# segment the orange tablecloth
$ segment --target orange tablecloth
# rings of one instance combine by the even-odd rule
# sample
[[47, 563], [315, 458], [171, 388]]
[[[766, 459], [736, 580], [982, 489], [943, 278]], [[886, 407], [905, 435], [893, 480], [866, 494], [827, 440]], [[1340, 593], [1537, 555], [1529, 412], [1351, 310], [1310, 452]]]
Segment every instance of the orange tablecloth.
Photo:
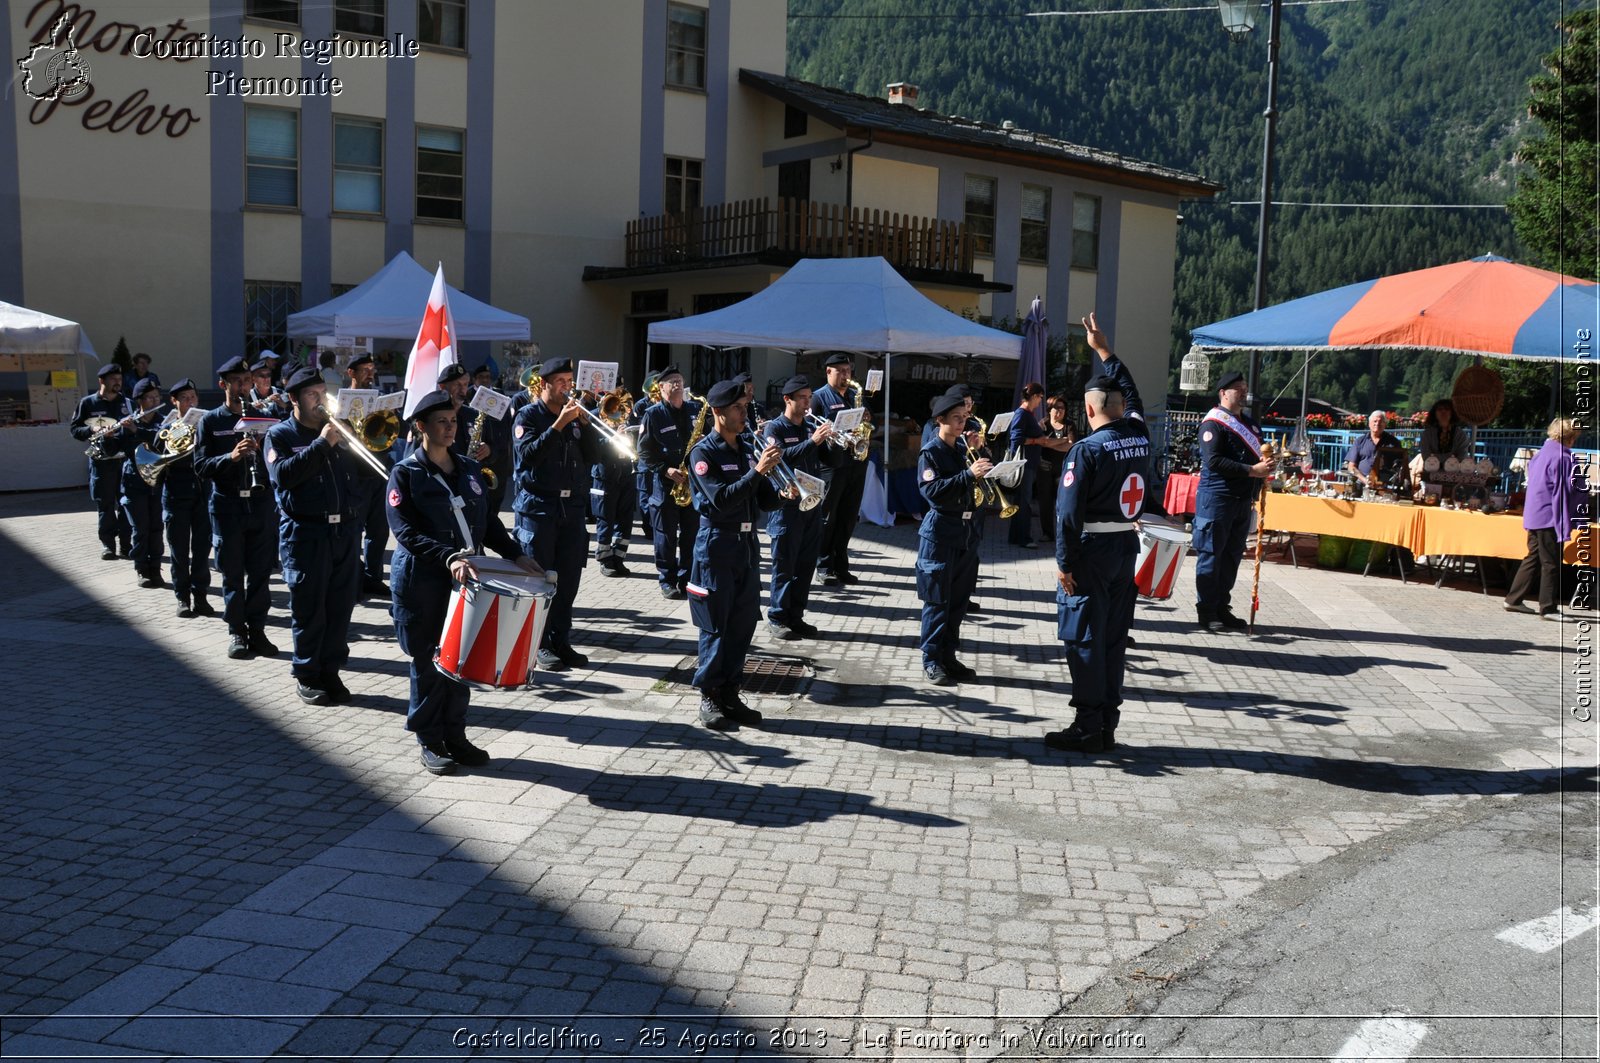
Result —
[[1577, 536], [1565, 544], [1563, 560], [1568, 564], [1590, 567], [1600, 565], [1600, 525], [1590, 524]]
[[1415, 554], [1491, 557], [1519, 560], [1527, 555], [1527, 534], [1522, 525], [1522, 515], [1500, 514], [1487, 515], [1465, 510], [1445, 510], [1430, 507], [1422, 510], [1418, 540], [1410, 547]]
[[1186, 515], [1195, 513], [1195, 505], [1200, 475], [1174, 472], [1168, 475], [1164, 496], [1164, 509], [1170, 515]]
[[[1528, 554], [1527, 537], [1520, 514], [1483, 514], [1470, 511], [1274, 494], [1268, 496], [1265, 525], [1270, 530], [1337, 535], [1403, 546], [1418, 555], [1445, 555], [1491, 557], [1519, 560]], [[1592, 526], [1587, 531], [1587, 562], [1580, 560], [1579, 549], [1575, 542], [1566, 543], [1564, 560], [1570, 564], [1600, 564], [1600, 527]]]
[[1272, 493], [1268, 495], [1264, 523], [1267, 530], [1326, 534], [1380, 542], [1410, 548], [1417, 539], [1421, 512], [1417, 506], [1376, 503]]

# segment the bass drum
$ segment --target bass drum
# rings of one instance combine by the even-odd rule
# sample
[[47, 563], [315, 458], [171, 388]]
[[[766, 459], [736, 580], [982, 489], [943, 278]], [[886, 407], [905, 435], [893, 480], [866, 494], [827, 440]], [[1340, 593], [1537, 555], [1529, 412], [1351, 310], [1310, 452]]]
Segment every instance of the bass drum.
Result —
[[536, 653], [556, 591], [553, 582], [528, 574], [511, 562], [484, 556], [470, 558], [479, 576], [455, 587], [447, 610], [446, 621], [434, 662], [439, 672], [476, 690], [518, 690], [530, 684], [537, 661]]
[[1136, 564], [1135, 583], [1139, 596], [1156, 600], [1171, 598], [1173, 588], [1191, 543], [1191, 533], [1166, 525], [1142, 522], [1139, 530], [1140, 550]]

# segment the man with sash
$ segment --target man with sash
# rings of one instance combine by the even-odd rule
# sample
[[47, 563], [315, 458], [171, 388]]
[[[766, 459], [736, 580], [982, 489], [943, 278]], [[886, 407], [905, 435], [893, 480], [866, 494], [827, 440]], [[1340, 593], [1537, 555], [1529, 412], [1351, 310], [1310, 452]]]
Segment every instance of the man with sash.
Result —
[[1236, 371], [1225, 374], [1218, 384], [1219, 404], [1206, 415], [1199, 428], [1199, 445], [1202, 469], [1193, 524], [1198, 623], [1203, 632], [1248, 628], [1247, 621], [1235, 615], [1230, 608], [1231, 594], [1245, 546], [1250, 518], [1260, 481], [1271, 476], [1271, 463], [1263, 459], [1259, 428], [1244, 410], [1247, 392], [1244, 376]]

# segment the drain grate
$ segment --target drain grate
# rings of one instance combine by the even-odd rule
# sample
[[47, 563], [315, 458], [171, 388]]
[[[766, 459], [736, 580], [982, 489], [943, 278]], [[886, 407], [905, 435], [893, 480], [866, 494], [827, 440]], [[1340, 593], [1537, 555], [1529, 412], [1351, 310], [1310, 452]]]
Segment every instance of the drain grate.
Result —
[[[741, 685], [743, 693], [750, 696], [792, 697], [805, 694], [810, 688], [816, 674], [809, 660], [801, 657], [752, 653], [747, 657]], [[690, 686], [696, 667], [696, 658], [684, 658], [653, 688], [658, 692], [664, 692], [671, 686]]]

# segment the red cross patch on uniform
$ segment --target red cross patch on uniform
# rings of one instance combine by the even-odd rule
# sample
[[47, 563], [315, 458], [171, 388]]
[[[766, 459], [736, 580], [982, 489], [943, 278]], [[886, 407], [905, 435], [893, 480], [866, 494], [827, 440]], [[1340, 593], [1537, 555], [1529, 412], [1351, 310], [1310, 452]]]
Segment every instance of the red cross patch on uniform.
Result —
[[515, 424], [514, 434], [516, 438], [521, 439], [525, 434], [525, 425], [521, 423]]
[[388, 492], [388, 504], [392, 507], [399, 507], [401, 500], [401, 494], [396, 487]]
[[703, 460], [696, 462], [694, 468], [694, 472], [698, 475], [704, 476], [708, 471], [708, 463]]
[[1130, 473], [1124, 481], [1119, 491], [1118, 501], [1122, 514], [1129, 519], [1136, 517], [1142, 509], [1142, 503], [1145, 496], [1145, 482], [1138, 473]]
[[1207, 430], [1202, 436], [1203, 441], [1210, 442], [1214, 438], [1213, 431]]
[[1073, 470], [1070, 467], [1063, 476], [1062, 487], [1069, 487], [1074, 483], [1075, 479]]
[[275, 463], [277, 459], [275, 451], [270, 445], [266, 451], [266, 459], [268, 463]]
[[931, 481], [935, 479], [935, 472], [930, 468], [923, 469], [922, 478], [924, 482]]
[[483, 490], [475, 476], [469, 479], [470, 486], [476, 495], [482, 495]]

